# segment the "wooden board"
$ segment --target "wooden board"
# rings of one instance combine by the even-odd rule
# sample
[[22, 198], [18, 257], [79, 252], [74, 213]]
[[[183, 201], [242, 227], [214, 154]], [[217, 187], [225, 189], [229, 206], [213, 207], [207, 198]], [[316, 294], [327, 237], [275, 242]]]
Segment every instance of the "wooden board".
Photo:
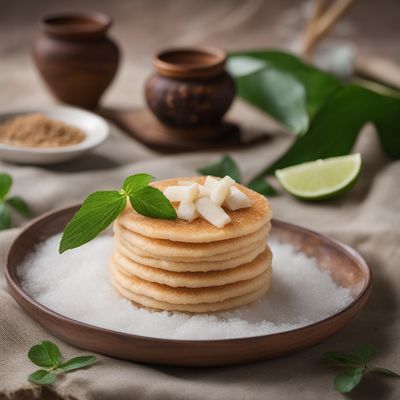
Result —
[[219, 125], [211, 128], [181, 129], [170, 128], [162, 124], [146, 109], [121, 110], [105, 109], [99, 109], [98, 113], [109, 120], [116, 125], [126, 133], [150, 148], [156, 151], [161, 152], [174, 153], [217, 149], [236, 148], [253, 145], [267, 140], [269, 136], [262, 133], [250, 135], [245, 135], [235, 123], [226, 121]]

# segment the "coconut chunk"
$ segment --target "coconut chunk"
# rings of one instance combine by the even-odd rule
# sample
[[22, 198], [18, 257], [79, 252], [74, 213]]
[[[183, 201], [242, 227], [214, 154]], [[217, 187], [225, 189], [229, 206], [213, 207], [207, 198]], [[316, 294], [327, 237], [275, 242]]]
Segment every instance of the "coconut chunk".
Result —
[[201, 216], [213, 225], [218, 228], [222, 228], [232, 220], [227, 213], [219, 206], [214, 203], [209, 197], [203, 197], [198, 199], [195, 203], [196, 208]]
[[174, 202], [178, 202], [182, 201], [191, 202], [196, 199], [199, 192], [198, 184], [194, 182], [191, 186], [170, 186], [165, 189], [163, 193], [167, 197], [169, 201]]
[[251, 202], [247, 195], [241, 191], [235, 186], [230, 187], [230, 192], [226, 198], [224, 202], [224, 206], [228, 209], [232, 211], [238, 210], [239, 209], [251, 207]]
[[191, 221], [195, 219], [199, 216], [199, 213], [196, 208], [193, 202], [181, 201], [177, 210], [177, 217], [184, 220]]
[[231, 186], [236, 182], [231, 178], [228, 176], [226, 176], [212, 186], [210, 195], [210, 199], [217, 205], [219, 206], [223, 204], [227, 196], [229, 195]]
[[202, 185], [199, 185], [199, 192], [198, 197], [210, 197], [211, 190], [208, 188]]
[[219, 182], [219, 179], [217, 179], [211, 176], [207, 176], [205, 181], [204, 186], [210, 189], [216, 184]]

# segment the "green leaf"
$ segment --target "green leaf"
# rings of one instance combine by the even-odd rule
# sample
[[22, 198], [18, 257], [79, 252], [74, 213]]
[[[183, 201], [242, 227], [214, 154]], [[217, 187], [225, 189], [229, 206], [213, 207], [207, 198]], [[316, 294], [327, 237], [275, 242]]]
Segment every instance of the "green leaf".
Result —
[[301, 133], [307, 130], [309, 121], [306, 103], [306, 92], [304, 86], [296, 79], [286, 72], [273, 68], [267, 68], [253, 74], [236, 79], [236, 85], [238, 93], [243, 99], [262, 110], [268, 112], [268, 114], [285, 125], [292, 131], [296, 133]]
[[228, 60], [228, 69], [235, 78], [239, 96], [272, 116], [285, 125], [295, 133], [302, 133], [307, 129], [310, 119], [326, 100], [337, 90], [341, 87], [341, 83], [331, 75], [303, 62], [297, 57], [283, 52], [271, 50], [259, 50], [257, 51], [231, 53]]
[[228, 155], [224, 155], [219, 161], [215, 163], [205, 167], [198, 169], [198, 172], [204, 175], [210, 175], [223, 178], [227, 175], [229, 176], [237, 182], [240, 183], [241, 179], [240, 172], [239, 168], [235, 161]]
[[7, 199], [6, 202], [8, 204], [23, 216], [28, 217], [32, 214], [31, 213], [27, 204], [21, 197], [17, 196], [12, 196]]
[[7, 204], [2, 202], [0, 202], [0, 230], [2, 230], [9, 229], [11, 226], [11, 213], [9, 208]]
[[277, 195], [277, 192], [274, 187], [269, 184], [265, 179], [260, 178], [260, 179], [250, 182], [248, 185], [249, 188], [265, 196], [273, 196]]
[[307, 133], [297, 139], [285, 154], [272, 164], [259, 173], [254, 179], [273, 173], [277, 169], [299, 164], [304, 162], [349, 154], [353, 147], [360, 130], [368, 122], [373, 122], [377, 126], [383, 147], [388, 154], [394, 157], [400, 157], [400, 100], [380, 95], [367, 89], [351, 85], [337, 91], [321, 108], [314, 117]]
[[400, 378], [400, 375], [397, 373], [391, 370], [385, 368], [379, 367], [374, 367], [369, 369], [369, 372], [377, 373], [382, 374], [387, 376], [392, 377]]
[[334, 386], [337, 391], [342, 393], [346, 393], [350, 392], [361, 382], [364, 372], [364, 368], [356, 368], [354, 369], [350, 369], [342, 372], [336, 375], [334, 379]]
[[323, 354], [323, 359], [331, 362], [339, 366], [350, 366], [357, 367], [362, 365], [360, 364], [363, 364], [361, 360], [358, 356], [352, 354], [335, 351], [330, 351], [332, 352], [327, 352]]
[[70, 371], [90, 366], [96, 363], [96, 357], [94, 356], [80, 356], [71, 359], [62, 364], [60, 367], [64, 372]]
[[124, 209], [126, 205], [126, 196], [123, 195], [116, 191], [101, 191], [95, 192], [88, 196], [81, 207], [74, 216], [65, 229], [61, 241], [59, 250], [61, 254], [66, 250], [78, 247], [92, 240], [101, 232], [109, 226]]
[[0, 173], [0, 199], [4, 199], [8, 193], [12, 185], [13, 179], [12, 181], [12, 177], [8, 174], [4, 173]]
[[123, 188], [127, 194], [131, 194], [144, 188], [147, 187], [154, 177], [148, 174], [142, 173], [140, 174], [132, 175], [126, 178], [123, 184]]
[[148, 186], [136, 192], [133, 195], [129, 196], [130, 202], [133, 208], [140, 214], [149, 217], [153, 218], [168, 219], [176, 219], [177, 216], [174, 208], [170, 202], [164, 195], [161, 191], [157, 189], [150, 186]]
[[28, 376], [28, 381], [36, 384], [41, 385], [53, 384], [56, 380], [57, 373], [54, 371], [38, 370]]
[[31, 361], [35, 364], [41, 367], [48, 368], [55, 368], [59, 366], [61, 361], [61, 354], [59, 349], [57, 345], [49, 341], [43, 341], [42, 343], [34, 346], [29, 350], [28, 356]]
[[368, 344], [363, 344], [362, 346], [361, 344], [357, 350], [356, 354], [360, 359], [363, 364], [367, 364], [376, 354], [377, 352], [375, 348], [372, 345]]

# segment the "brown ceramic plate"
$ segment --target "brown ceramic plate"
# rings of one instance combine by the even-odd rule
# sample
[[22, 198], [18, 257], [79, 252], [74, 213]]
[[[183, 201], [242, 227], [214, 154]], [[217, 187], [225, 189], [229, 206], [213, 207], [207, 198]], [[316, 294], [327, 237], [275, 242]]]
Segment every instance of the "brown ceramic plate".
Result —
[[345, 245], [317, 233], [282, 221], [274, 220], [271, 235], [276, 240], [290, 244], [307, 255], [315, 257], [320, 268], [329, 270], [337, 283], [350, 289], [354, 299], [347, 307], [330, 317], [304, 327], [286, 332], [255, 337], [224, 340], [175, 340], [151, 338], [112, 331], [72, 320], [49, 309], [38, 303], [23, 290], [18, 275], [18, 267], [26, 256], [33, 251], [36, 245], [51, 235], [61, 232], [78, 207], [71, 207], [47, 214], [37, 219], [21, 232], [12, 245], [8, 255], [6, 270], [6, 277], [11, 294], [21, 307], [51, 333], [63, 340], [80, 348], [119, 358], [141, 362], [167, 365], [196, 367], [232, 365], [264, 360], [300, 350], [314, 345], [332, 335], [352, 320], [360, 311], [367, 301], [371, 285], [371, 271], [363, 259], [356, 251]]

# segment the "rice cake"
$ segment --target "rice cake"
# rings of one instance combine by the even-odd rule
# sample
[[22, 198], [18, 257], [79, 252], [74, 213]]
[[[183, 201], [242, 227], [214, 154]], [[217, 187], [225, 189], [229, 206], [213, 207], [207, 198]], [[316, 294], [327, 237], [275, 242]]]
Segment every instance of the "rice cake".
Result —
[[162, 257], [184, 257], [182, 258], [211, 257], [217, 254], [227, 253], [231, 251], [240, 249], [262, 240], [267, 240], [271, 227], [270, 222], [263, 226], [258, 230], [250, 234], [235, 238], [215, 242], [201, 243], [196, 243], [178, 242], [169, 240], [149, 238], [137, 233], [130, 231], [116, 221], [114, 228], [115, 237], [123, 239], [124, 243], [128, 243], [133, 246], [142, 250], [153, 256]]
[[233, 268], [246, 264], [253, 260], [267, 248], [267, 241], [263, 239], [262, 243], [251, 246], [247, 252], [241, 255], [236, 255], [232, 252], [226, 255], [229, 258], [225, 260], [216, 260], [209, 257], [192, 259], [190, 258], [184, 259], [183, 261], [175, 259], [158, 258], [149, 256], [140, 255], [135, 250], [124, 244], [116, 237], [114, 240], [114, 251], [117, 251], [129, 259], [146, 266], [152, 267], [175, 272], [204, 272], [221, 270]]
[[112, 278], [121, 286], [130, 292], [152, 298], [159, 301], [175, 304], [186, 304], [217, 303], [235, 297], [242, 296], [256, 291], [266, 286], [270, 278], [272, 269], [271, 267], [259, 275], [251, 279], [220, 286], [201, 288], [172, 287], [152, 282], [146, 281], [132, 274], [128, 274], [111, 260], [110, 267]]
[[[144, 236], [159, 239], [163, 239], [180, 242], [195, 243], [204, 243], [235, 238], [250, 234], [257, 231], [267, 224], [271, 218], [271, 210], [268, 201], [265, 197], [246, 187], [239, 184], [235, 184], [238, 189], [248, 196], [251, 202], [251, 207], [241, 209], [234, 211], [225, 210], [230, 217], [232, 221], [223, 228], [217, 228], [201, 217], [189, 222], [181, 219], [171, 220], [148, 218], [137, 213], [128, 205], [117, 219], [118, 223], [130, 231], [138, 233]], [[203, 184], [206, 177], [193, 177], [191, 178], [176, 178], [155, 182], [151, 185], [163, 191], [166, 187], [177, 185], [180, 180], [191, 181]]]
[[151, 298], [146, 296], [133, 293], [123, 287], [113, 278], [111, 282], [115, 290], [123, 297], [132, 301], [136, 305], [158, 311], [173, 311], [195, 313], [206, 313], [224, 311], [247, 305], [259, 299], [268, 291], [270, 283], [270, 279], [266, 282], [264, 286], [254, 292], [241, 296], [236, 297], [223, 301], [215, 303], [185, 304], [173, 304]]
[[232, 260], [234, 258], [243, 256], [247, 254], [263, 247], [266, 245], [267, 241], [263, 239], [250, 245], [246, 247], [224, 253], [218, 254], [212, 256], [198, 257], [168, 257], [158, 256], [147, 252], [143, 250], [139, 247], [134, 246], [126, 242], [121, 238], [114, 234], [114, 239], [116, 243], [118, 243], [128, 251], [140, 256], [162, 260], [170, 261], [183, 262], [211, 262]]
[[147, 281], [153, 282], [172, 287], [200, 288], [227, 285], [231, 283], [248, 280], [260, 275], [271, 267], [272, 257], [271, 251], [267, 248], [263, 253], [250, 262], [231, 269], [222, 271], [196, 272], [173, 272], [146, 266], [128, 259], [120, 253], [114, 251], [112, 259], [116, 266], [128, 274], [132, 274], [137, 277]]

